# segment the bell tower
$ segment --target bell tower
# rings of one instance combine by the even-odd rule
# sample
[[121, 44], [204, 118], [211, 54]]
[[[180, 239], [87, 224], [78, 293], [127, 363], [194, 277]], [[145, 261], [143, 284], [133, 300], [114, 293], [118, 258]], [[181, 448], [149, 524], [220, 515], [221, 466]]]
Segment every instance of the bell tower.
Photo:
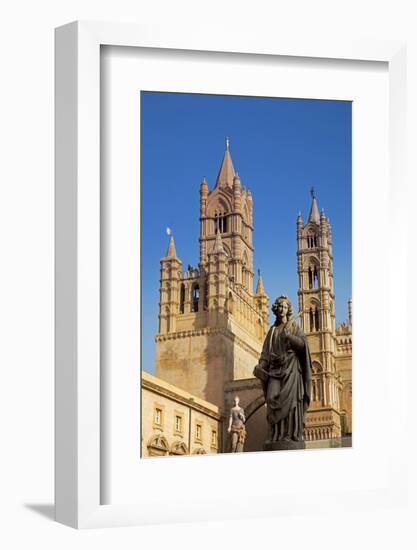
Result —
[[304, 224], [300, 213], [297, 219], [297, 268], [299, 284], [298, 297], [303, 329], [308, 339], [313, 362], [312, 401], [307, 415], [306, 432], [306, 440], [334, 438], [340, 436], [340, 381], [336, 366], [336, 328], [334, 302], [334, 291], [332, 239], [331, 225], [323, 210], [319, 213], [318, 204], [313, 189], [311, 189], [311, 207], [307, 222]]
[[253, 379], [253, 369], [261, 354], [263, 340], [269, 328], [269, 301], [260, 274], [255, 294], [253, 290], [254, 271], [253, 266], [253, 207], [252, 194], [242, 184], [239, 176], [234, 168], [230, 153], [228, 138], [217, 179], [211, 191], [205, 178], [201, 181], [199, 213], [200, 224], [198, 269], [189, 265], [186, 271], [178, 255], [171, 235], [167, 254], [161, 260], [159, 319], [159, 328], [155, 338], [156, 344], [156, 376], [190, 393], [217, 405], [222, 409], [224, 405], [225, 390], [234, 380]]
[[234, 282], [243, 286], [249, 293], [253, 294], [254, 271], [253, 266], [253, 205], [251, 192], [243, 188], [238, 174], [235, 170], [231, 158], [228, 138], [226, 138], [226, 148], [213, 191], [209, 192], [208, 185], [204, 177], [200, 187], [200, 268], [205, 269], [208, 262], [208, 253], [214, 248], [217, 231], [221, 234], [222, 244], [227, 257], [228, 275]]

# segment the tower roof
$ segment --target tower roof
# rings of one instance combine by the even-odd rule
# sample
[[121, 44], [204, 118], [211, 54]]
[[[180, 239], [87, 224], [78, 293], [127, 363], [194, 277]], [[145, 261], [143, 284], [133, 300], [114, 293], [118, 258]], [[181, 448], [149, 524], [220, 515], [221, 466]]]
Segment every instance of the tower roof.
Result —
[[176, 250], [173, 235], [170, 236], [169, 244], [166, 256], [168, 258], [177, 258]]
[[224, 186], [226, 185], [232, 187], [233, 185], [233, 180], [235, 176], [235, 172], [230, 153], [229, 148], [229, 141], [226, 137], [226, 148], [220, 169], [217, 178], [215, 186]]
[[317, 201], [314, 192], [313, 188], [311, 191], [312, 201], [312, 202], [309, 215], [308, 222], [313, 222], [319, 224], [320, 222], [320, 216]]
[[261, 295], [266, 295], [266, 293], [264, 287], [262, 276], [260, 271], [258, 271], [259, 275], [258, 277], [258, 281], [256, 291], [256, 295], [260, 296]]

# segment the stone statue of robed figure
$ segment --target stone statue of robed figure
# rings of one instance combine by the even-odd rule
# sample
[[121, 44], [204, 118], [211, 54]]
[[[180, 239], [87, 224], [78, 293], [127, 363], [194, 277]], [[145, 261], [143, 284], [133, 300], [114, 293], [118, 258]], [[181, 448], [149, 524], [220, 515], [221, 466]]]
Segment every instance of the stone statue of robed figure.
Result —
[[310, 402], [311, 386], [311, 358], [307, 339], [296, 320], [292, 318], [292, 308], [291, 303], [287, 296], [281, 296], [273, 303], [272, 310], [276, 317], [275, 323], [269, 330], [265, 339], [259, 363], [255, 368], [254, 375], [261, 380], [265, 397], [270, 435], [264, 446], [265, 450], [301, 449], [305, 447], [303, 434], [304, 430], [304, 418]]

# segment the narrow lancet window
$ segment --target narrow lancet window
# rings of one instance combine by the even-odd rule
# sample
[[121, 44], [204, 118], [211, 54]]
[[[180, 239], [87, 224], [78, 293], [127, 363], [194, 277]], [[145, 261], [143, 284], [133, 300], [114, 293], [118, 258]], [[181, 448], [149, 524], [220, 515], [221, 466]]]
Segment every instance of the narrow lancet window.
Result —
[[199, 300], [199, 286], [198, 284], [194, 284], [192, 288], [192, 311], [194, 312], [198, 312]]
[[315, 329], [316, 331], [320, 330], [319, 319], [319, 312], [317, 308], [315, 309], [314, 318]]
[[312, 289], [313, 287], [313, 278], [312, 269], [313, 268], [309, 267], [308, 274], [309, 285], [309, 289]]
[[314, 288], [318, 288], [318, 273], [317, 268], [318, 267], [314, 266], [314, 276], [313, 274], [314, 280]]
[[184, 313], [185, 295], [185, 286], [182, 282], [180, 289], [180, 313], [182, 314]]

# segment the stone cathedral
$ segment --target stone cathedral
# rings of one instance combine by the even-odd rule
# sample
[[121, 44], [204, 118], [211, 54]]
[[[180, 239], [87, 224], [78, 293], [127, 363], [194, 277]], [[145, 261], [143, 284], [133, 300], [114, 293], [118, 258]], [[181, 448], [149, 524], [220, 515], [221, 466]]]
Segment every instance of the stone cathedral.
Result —
[[[173, 236], [171, 236], [166, 256], [161, 259], [160, 282], [159, 328], [156, 338], [156, 370], [154, 379], [170, 385], [172, 396], [175, 388], [188, 394], [191, 403], [195, 398], [216, 406], [219, 435], [218, 452], [227, 451], [226, 419], [234, 397], [237, 393], [245, 410], [248, 436], [245, 451], [261, 450], [267, 429], [263, 394], [258, 380], [253, 377], [253, 368], [257, 364], [269, 325], [269, 303], [260, 272], [254, 292], [253, 199], [251, 192], [244, 187], [231, 159], [228, 140], [216, 181], [211, 192], [206, 179], [202, 180], [200, 187], [199, 267], [185, 267], [177, 254]], [[348, 321], [336, 327], [331, 224], [323, 211], [319, 212], [317, 200], [312, 191], [311, 209], [305, 224], [300, 213], [296, 222], [297, 252], [298, 298], [301, 323], [309, 341], [313, 364], [312, 400], [306, 417], [305, 438], [307, 447], [339, 446], [344, 436], [350, 436], [352, 431], [352, 341], [351, 300], [348, 305]], [[193, 452], [189, 446], [184, 443], [184, 454]], [[152, 437], [163, 437], [160, 431]]]

